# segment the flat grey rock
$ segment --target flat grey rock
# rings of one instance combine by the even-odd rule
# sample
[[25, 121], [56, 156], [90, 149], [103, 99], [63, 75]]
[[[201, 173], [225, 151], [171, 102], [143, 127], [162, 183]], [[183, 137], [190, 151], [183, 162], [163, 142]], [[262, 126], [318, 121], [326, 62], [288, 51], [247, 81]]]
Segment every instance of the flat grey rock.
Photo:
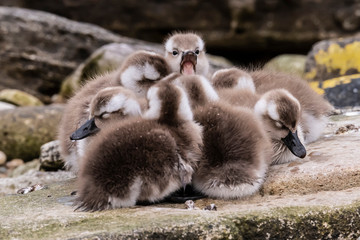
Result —
[[[320, 239], [326, 236], [330, 239], [337, 238], [351, 239], [359, 237], [360, 227], [360, 210], [359, 152], [360, 132], [355, 129], [360, 126], [360, 115], [353, 114], [333, 116], [324, 137], [308, 146], [309, 156], [302, 160], [271, 167], [263, 189], [256, 195], [244, 199], [227, 201], [207, 198], [195, 201], [195, 210], [187, 210], [185, 204], [157, 204], [149, 206], [142, 206], [91, 213], [83, 212], [74, 212], [73, 202], [75, 197], [70, 194], [76, 189], [76, 180], [70, 172], [39, 173], [35, 172], [15, 178], [0, 178], [0, 188], [4, 193], [11, 193], [0, 198], [0, 215], [4, 217], [1, 223], [0, 239], [123, 239], [157, 239], [161, 238], [170, 239], [286, 239], [291, 238]], [[36, 184], [48, 184], [47, 188], [22, 195], [14, 195], [17, 189], [30, 186]], [[214, 203], [218, 211], [206, 211], [201, 209]], [[348, 124], [354, 124], [353, 130], [347, 130]]]

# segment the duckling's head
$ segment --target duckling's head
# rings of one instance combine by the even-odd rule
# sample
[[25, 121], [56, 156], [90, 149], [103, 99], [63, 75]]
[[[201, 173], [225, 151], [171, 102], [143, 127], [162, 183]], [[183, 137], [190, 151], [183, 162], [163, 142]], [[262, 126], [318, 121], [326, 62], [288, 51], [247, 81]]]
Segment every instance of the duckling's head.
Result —
[[134, 53], [128, 56], [122, 65], [120, 69], [120, 74], [119, 76], [121, 85], [125, 87], [134, 91], [137, 96], [145, 97], [147, 90], [154, 84], [161, 79], [166, 76], [170, 73], [170, 68], [167, 62], [164, 57], [154, 52], [141, 50]]
[[198, 106], [202, 106], [206, 104], [207, 103], [219, 100], [219, 97], [215, 90], [210, 83], [208, 79], [207, 80], [204, 76], [198, 75], [183, 75], [173, 80], [173, 84], [177, 85], [185, 91], [191, 103], [191, 107], [194, 109]]
[[252, 78], [249, 74], [244, 71], [237, 68], [230, 68], [228, 69], [223, 69], [216, 71], [213, 75], [211, 79], [211, 81], [213, 85], [216, 89], [238, 89], [240, 90], [245, 89], [249, 90], [254, 93], [255, 93], [255, 85]]
[[189, 75], [198, 74], [206, 76], [209, 70], [209, 63], [205, 53], [205, 43], [201, 37], [194, 33], [175, 33], [168, 38], [165, 42], [165, 58], [169, 64], [173, 72], [177, 72], [185, 75]]
[[189, 121], [193, 121], [193, 114], [191, 109], [190, 104], [185, 92], [179, 87], [171, 83], [171, 81], [161, 81], [149, 89], [147, 94], [147, 98], [149, 107], [147, 111], [144, 113], [143, 118], [147, 119], [156, 120], [163, 123], [172, 124], [176, 124], [180, 122]]
[[285, 89], [275, 89], [277, 90], [272, 90], [264, 94], [256, 104], [254, 108], [255, 114], [261, 118], [268, 133], [272, 140], [276, 142], [281, 142], [296, 156], [302, 158], [306, 157], [306, 150], [302, 143], [304, 141], [300, 123], [301, 106], [298, 100]]
[[100, 90], [93, 98], [90, 103], [89, 108], [89, 120], [78, 129], [70, 136], [71, 140], [79, 140], [86, 137], [94, 134], [98, 132], [108, 121], [117, 120], [122, 120], [122, 119], [134, 116], [141, 116], [141, 107], [139, 101], [133, 92], [130, 90], [120, 86], [116, 87], [110, 87]]

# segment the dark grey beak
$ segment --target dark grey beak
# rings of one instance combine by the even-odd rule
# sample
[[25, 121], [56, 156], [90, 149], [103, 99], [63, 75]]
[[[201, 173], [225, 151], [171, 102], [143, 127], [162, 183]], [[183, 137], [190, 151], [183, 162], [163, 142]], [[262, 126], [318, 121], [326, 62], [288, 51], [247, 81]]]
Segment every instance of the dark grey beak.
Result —
[[72, 140], [80, 140], [87, 137], [92, 135], [98, 132], [100, 129], [96, 126], [94, 117], [92, 118], [86, 122], [71, 135], [70, 138]]
[[306, 150], [305, 148], [298, 137], [297, 131], [296, 130], [293, 134], [290, 130], [289, 133], [286, 137], [281, 139], [289, 149], [294, 155], [300, 158], [304, 158], [306, 155]]
[[192, 63], [194, 71], [195, 72], [196, 72], [197, 56], [195, 53], [196, 52], [190, 51], [186, 51], [188, 52], [184, 52], [182, 56], [180, 65], [181, 67], [180, 71], [182, 74], [183, 70], [184, 63], [188, 62]]

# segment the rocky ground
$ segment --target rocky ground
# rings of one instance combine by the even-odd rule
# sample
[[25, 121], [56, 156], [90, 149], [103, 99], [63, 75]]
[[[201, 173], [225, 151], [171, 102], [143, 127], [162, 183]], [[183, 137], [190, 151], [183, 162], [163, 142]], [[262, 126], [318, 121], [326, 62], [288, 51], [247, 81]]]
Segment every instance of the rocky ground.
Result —
[[[214, 29], [202, 29], [210, 46], [215, 47], [223, 43], [235, 50], [253, 51], [252, 47], [262, 51], [269, 48], [274, 51], [274, 43], [294, 47], [294, 42], [310, 45], [314, 40], [327, 39], [314, 45], [308, 56], [287, 54], [276, 57], [264, 65], [267, 69], [295, 74], [306, 78], [312, 88], [340, 109], [333, 115], [323, 137], [318, 141], [307, 146], [307, 158], [290, 163], [270, 167], [265, 184], [259, 193], [247, 199], [227, 201], [209, 199], [195, 200], [195, 208], [190, 210], [183, 204], [159, 204], [94, 213], [74, 212], [73, 202], [76, 179], [74, 175], [65, 171], [48, 171], [61, 169], [62, 163], [59, 155], [49, 155], [56, 145], [42, 145], [57, 138], [57, 128], [66, 100], [89, 78], [120, 66], [127, 55], [141, 48], [163, 53], [162, 45], [120, 36], [94, 25], [77, 22], [48, 13], [17, 8], [0, 7], [0, 56], [0, 158], [0, 239], [112, 239], [116, 238], [137, 239], [311, 239], [355, 239], [360, 237], [360, 192], [359, 137], [360, 117], [358, 108], [346, 108], [346, 106], [359, 106], [360, 67], [360, 37], [355, 35], [349, 38], [327, 40], [328, 37], [344, 36], [344, 30], [349, 34], [359, 26], [358, 18], [352, 8], [341, 3], [318, 1], [309, 8], [310, 1], [292, 2], [285, 6], [279, 1], [251, 1], [238, 5], [236, 1], [229, 1], [229, 6], [210, 10], [219, 13], [231, 13], [229, 19], [222, 19], [233, 23], [218, 23], [232, 27], [224, 32]], [[209, 55], [212, 70], [234, 65], [222, 57]], [[65, 4], [65, 12], [86, 8], [87, 2], [60, 1]], [[293, 24], [278, 17], [280, 13], [294, 15]], [[302, 16], [304, 9], [311, 9], [312, 17], [310, 22]], [[29, 6], [31, 1], [20, 0], [12, 2], [17, 6]], [[330, 10], [325, 15], [317, 14], [327, 3]], [[284, 31], [291, 34], [285, 34], [289, 39], [278, 38]], [[216, 211], [202, 210], [209, 209], [215, 205]], [[143, 27], [138, 25], [133, 35]], [[290, 9], [301, 9], [295, 14]], [[250, 22], [244, 21], [244, 17], [249, 17]], [[336, 30], [321, 31], [317, 28]], [[321, 21], [324, 17], [331, 22]], [[290, 31], [287, 27], [297, 26]], [[162, 3], [165, 8], [170, 5]], [[120, 27], [114, 23], [113, 27]]]
[[[76, 189], [75, 178], [72, 174], [63, 171], [55, 172], [40, 172], [32, 170], [24, 175], [13, 178], [0, 178], [0, 187], [2, 196], [0, 200], [0, 215], [7, 219], [0, 222], [0, 239], [111, 239], [117, 238], [136, 239], [293, 239], [354, 239], [360, 236], [359, 220], [360, 208], [360, 167], [359, 163], [360, 125], [360, 112], [347, 112], [340, 115], [333, 115], [324, 135], [320, 140], [311, 144], [307, 148], [308, 153], [307, 158], [290, 163], [271, 167], [265, 184], [259, 193], [247, 199], [226, 201], [207, 198], [195, 201], [195, 209], [189, 210], [185, 204], [172, 204], [166, 203], [93, 213], [75, 212], [72, 203], [75, 197], [71, 194]], [[202, 210], [211, 204], [216, 204], [217, 211]], [[19, 195], [18, 191], [24, 192], [28, 186], [34, 186], [31, 192]], [[39, 190], [34, 189], [37, 184], [41, 184]]]

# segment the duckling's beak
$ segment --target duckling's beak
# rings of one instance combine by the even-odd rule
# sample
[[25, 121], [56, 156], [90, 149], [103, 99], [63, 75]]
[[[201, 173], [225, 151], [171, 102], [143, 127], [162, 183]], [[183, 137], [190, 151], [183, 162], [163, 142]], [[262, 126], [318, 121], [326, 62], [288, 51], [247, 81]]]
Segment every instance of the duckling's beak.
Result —
[[180, 65], [180, 73], [186, 75], [191, 75], [195, 74], [196, 70], [197, 59], [197, 55], [192, 51], [188, 51], [183, 53]]
[[304, 146], [298, 137], [297, 131], [294, 132], [294, 133], [291, 131], [289, 131], [288, 135], [284, 138], [281, 139], [289, 149], [294, 155], [300, 158], [304, 158], [306, 155], [306, 150]]
[[80, 140], [96, 133], [100, 130], [96, 125], [95, 122], [95, 118], [92, 118], [86, 122], [71, 135], [70, 138], [72, 140]]

